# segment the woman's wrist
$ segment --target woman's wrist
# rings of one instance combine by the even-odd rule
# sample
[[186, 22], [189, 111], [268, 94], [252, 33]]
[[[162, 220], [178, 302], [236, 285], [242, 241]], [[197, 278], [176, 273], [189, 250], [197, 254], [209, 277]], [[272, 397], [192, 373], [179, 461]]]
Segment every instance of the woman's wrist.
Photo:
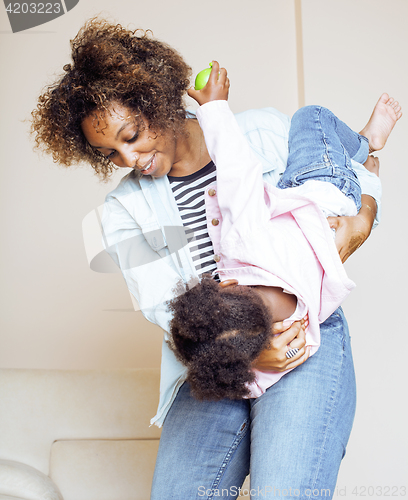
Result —
[[362, 223], [361, 227], [356, 231], [361, 232], [367, 239], [370, 234], [373, 226], [377, 211], [377, 205], [375, 200], [371, 196], [362, 194], [361, 199], [361, 207], [357, 217]]

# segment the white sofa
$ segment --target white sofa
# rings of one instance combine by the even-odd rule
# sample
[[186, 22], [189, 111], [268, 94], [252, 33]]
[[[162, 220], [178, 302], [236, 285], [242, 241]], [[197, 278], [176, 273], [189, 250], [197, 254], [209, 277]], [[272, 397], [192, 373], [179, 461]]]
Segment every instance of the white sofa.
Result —
[[147, 500], [150, 496], [151, 483], [160, 434], [160, 430], [154, 426], [149, 426], [149, 420], [155, 414], [159, 392], [159, 370], [77, 371], [1, 369], [0, 374], [0, 500]]

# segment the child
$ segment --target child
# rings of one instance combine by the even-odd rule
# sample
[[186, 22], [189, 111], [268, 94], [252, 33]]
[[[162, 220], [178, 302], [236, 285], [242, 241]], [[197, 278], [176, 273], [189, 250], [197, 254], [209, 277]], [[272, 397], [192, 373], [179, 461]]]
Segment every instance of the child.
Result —
[[[202, 90], [188, 92], [201, 106], [196, 112], [210, 155], [217, 167], [217, 183], [208, 188], [206, 194], [207, 226], [215, 250], [221, 285], [208, 277], [169, 304], [174, 317], [171, 323], [171, 344], [179, 358], [188, 368], [187, 378], [196, 397], [202, 399], [257, 397], [288, 372], [261, 372], [250, 368], [253, 362], [269, 344], [272, 322], [288, 318], [293, 321], [309, 317], [306, 339], [311, 355], [318, 349], [320, 340], [319, 325], [337, 309], [355, 285], [347, 277], [336, 248], [326, 217], [332, 215], [356, 215], [361, 206], [361, 188], [350, 163], [351, 158], [361, 163], [366, 162], [370, 146], [374, 151], [383, 147], [395, 123], [401, 117], [400, 106], [385, 94], [379, 101], [381, 110], [387, 105], [386, 114], [379, 117], [379, 103], [364, 131], [367, 137], [355, 133], [326, 109], [314, 106], [303, 108], [294, 115], [291, 124], [288, 165], [278, 185], [279, 189], [263, 183], [261, 166], [243, 136], [227, 103], [229, 82], [224, 69], [218, 74], [218, 64], [214, 64], [209, 81]], [[370, 168], [377, 169], [379, 164], [372, 158]], [[288, 357], [293, 353], [288, 345]]]

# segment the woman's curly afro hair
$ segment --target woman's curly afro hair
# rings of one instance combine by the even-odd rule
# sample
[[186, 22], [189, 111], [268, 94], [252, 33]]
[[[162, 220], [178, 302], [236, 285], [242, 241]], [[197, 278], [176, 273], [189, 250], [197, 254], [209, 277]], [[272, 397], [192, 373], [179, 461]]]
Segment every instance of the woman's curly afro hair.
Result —
[[268, 309], [258, 294], [248, 287], [239, 286], [223, 288], [209, 276], [204, 276], [198, 284], [168, 303], [173, 316], [170, 326], [170, 346], [180, 360], [188, 369], [187, 378], [194, 396], [201, 400], [238, 399], [249, 395], [247, 384], [254, 381], [255, 376], [251, 368], [251, 364], [267, 346], [270, 340], [272, 319]]
[[44, 92], [39, 98], [37, 107], [32, 113], [32, 132], [35, 137], [36, 147], [50, 153], [55, 161], [65, 166], [69, 166], [77, 162], [85, 161], [90, 163], [100, 177], [106, 179], [115, 167], [107, 158], [89, 146], [82, 132], [81, 122], [95, 110], [104, 112], [113, 101], [129, 108], [137, 116], [143, 115], [153, 130], [163, 132], [171, 129], [176, 134], [183, 131], [186, 119], [185, 105], [183, 101], [185, 93], [190, 84], [191, 69], [177, 52], [167, 45], [150, 37], [149, 33], [141, 30], [131, 31], [103, 20], [95, 18], [88, 21], [71, 42], [72, 56], [72, 63], [64, 66], [65, 73], [58, 81], [46, 88]]

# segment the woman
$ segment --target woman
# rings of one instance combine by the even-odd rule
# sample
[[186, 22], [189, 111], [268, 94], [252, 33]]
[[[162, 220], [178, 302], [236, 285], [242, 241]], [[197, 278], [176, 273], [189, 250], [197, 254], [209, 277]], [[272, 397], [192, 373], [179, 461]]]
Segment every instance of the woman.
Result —
[[[174, 297], [175, 286], [181, 279], [186, 282], [216, 268], [216, 259], [204, 223], [203, 195], [205, 186], [215, 180], [215, 167], [210, 160], [198, 122], [185, 110], [183, 99], [189, 86], [190, 69], [174, 50], [142, 33], [135, 33], [99, 20], [90, 20], [71, 43], [73, 64], [64, 66], [65, 75], [43, 93], [33, 114], [33, 127], [38, 145], [53, 155], [55, 161], [67, 166], [80, 161], [87, 161], [103, 179], [117, 167], [133, 168], [106, 200], [103, 219], [104, 237], [107, 249], [120, 267], [129, 289], [137, 299], [145, 317], [168, 331], [170, 315], [165, 302]], [[188, 385], [183, 383], [186, 371], [163, 342], [161, 392], [158, 413], [152, 421], [159, 425], [164, 424], [152, 492], [153, 499], [191, 499], [225, 495], [234, 499], [251, 467], [252, 498], [279, 496], [290, 489], [295, 496], [331, 497], [352, 424], [355, 405], [355, 382], [347, 326], [342, 311], [338, 309], [321, 327], [322, 344], [317, 354], [305, 363], [304, 321], [289, 327], [281, 323], [274, 325], [276, 336], [270, 349], [261, 355], [254, 367], [280, 371], [298, 367], [258, 399], [211, 402], [199, 402], [191, 397]], [[289, 119], [269, 108], [238, 114], [238, 122], [263, 164], [265, 181], [276, 184], [286, 165]], [[378, 186], [375, 176], [356, 166], [363, 189], [362, 209], [357, 217], [337, 218], [330, 223], [337, 228], [336, 242], [343, 261], [369, 236], [377, 208], [375, 199]], [[285, 356], [287, 344], [300, 350], [291, 360]], [[187, 237], [180, 228], [188, 225]]]

